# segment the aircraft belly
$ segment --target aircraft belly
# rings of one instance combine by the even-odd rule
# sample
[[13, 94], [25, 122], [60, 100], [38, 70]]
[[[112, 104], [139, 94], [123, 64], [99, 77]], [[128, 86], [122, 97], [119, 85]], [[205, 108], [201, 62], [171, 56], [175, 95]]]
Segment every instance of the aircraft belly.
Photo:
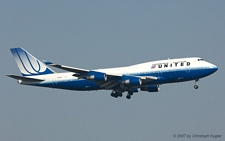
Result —
[[91, 90], [96, 90], [101, 88], [92, 81], [82, 80], [69, 80], [65, 81], [65, 80], [63, 81], [51, 81], [40, 83], [39, 86], [46, 87], [54, 88], [59, 89], [76, 90], [82, 91]]

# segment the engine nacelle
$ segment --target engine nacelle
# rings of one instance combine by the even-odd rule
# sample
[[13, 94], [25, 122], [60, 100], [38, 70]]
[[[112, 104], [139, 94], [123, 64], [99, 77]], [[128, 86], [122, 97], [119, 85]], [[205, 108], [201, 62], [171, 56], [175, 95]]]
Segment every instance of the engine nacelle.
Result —
[[123, 81], [122, 80], [122, 84], [133, 86], [140, 86], [142, 84], [142, 80], [140, 78], [136, 77], [132, 77], [132, 78], [127, 79]]
[[107, 78], [106, 74], [102, 73], [95, 73], [97, 74], [93, 74], [91, 75], [86, 77], [87, 80], [91, 80], [100, 81], [106, 81], [107, 79]]
[[151, 85], [153, 86], [142, 87], [141, 90], [143, 91], [154, 92], [158, 92], [160, 89], [159, 85]]

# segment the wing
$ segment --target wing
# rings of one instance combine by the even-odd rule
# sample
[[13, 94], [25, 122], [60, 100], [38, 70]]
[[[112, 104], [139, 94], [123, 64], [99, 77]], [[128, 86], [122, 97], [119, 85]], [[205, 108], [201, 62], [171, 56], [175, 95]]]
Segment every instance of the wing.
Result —
[[79, 74], [83, 74], [88, 73], [91, 71], [89, 70], [83, 69], [71, 67], [57, 64], [51, 64], [49, 65], [63, 70], [65, 70], [71, 72], [72, 72]]
[[154, 76], [140, 76], [140, 77], [143, 82], [147, 82], [157, 80], [158, 78]]
[[[63, 70], [65, 70], [70, 72], [74, 72], [75, 74], [73, 76], [84, 78], [85, 78], [84, 76], [90, 75], [90, 73], [94, 74], [95, 72], [98, 73], [102, 73], [100, 72], [92, 71], [85, 69], [77, 68], [63, 65], [55, 64], [51, 64], [49, 65]], [[106, 74], [107, 78], [119, 78], [123, 75], [115, 74], [108, 73]]]
[[107, 73], [103, 72], [95, 71], [84, 69], [67, 66], [56, 64], [50, 64], [51, 66], [64, 70], [71, 72], [74, 72], [73, 76], [89, 80], [94, 80], [96, 84], [98, 84], [101, 88], [108, 89], [114, 89], [122, 86], [120, 84], [128, 86], [136, 85], [140, 85], [143, 83], [151, 81], [157, 80], [157, 77], [151, 76], [132, 76], [119, 74]]

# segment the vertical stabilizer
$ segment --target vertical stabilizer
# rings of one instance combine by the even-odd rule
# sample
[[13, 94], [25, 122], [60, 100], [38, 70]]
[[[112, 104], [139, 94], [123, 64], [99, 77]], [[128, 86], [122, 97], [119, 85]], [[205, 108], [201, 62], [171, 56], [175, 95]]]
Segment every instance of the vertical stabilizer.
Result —
[[52, 70], [39, 60], [37, 59], [28, 52], [22, 48], [18, 47], [20, 48], [12, 48], [10, 49], [19, 68], [23, 76], [27, 76], [40, 75], [51, 74], [55, 72]]

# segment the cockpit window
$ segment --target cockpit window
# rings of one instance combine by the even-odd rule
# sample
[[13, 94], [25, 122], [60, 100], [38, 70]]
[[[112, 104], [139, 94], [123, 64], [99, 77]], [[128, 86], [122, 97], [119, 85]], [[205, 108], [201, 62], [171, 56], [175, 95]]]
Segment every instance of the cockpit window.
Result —
[[199, 61], [203, 61], [203, 59], [201, 58], [199, 59], [197, 60]]

